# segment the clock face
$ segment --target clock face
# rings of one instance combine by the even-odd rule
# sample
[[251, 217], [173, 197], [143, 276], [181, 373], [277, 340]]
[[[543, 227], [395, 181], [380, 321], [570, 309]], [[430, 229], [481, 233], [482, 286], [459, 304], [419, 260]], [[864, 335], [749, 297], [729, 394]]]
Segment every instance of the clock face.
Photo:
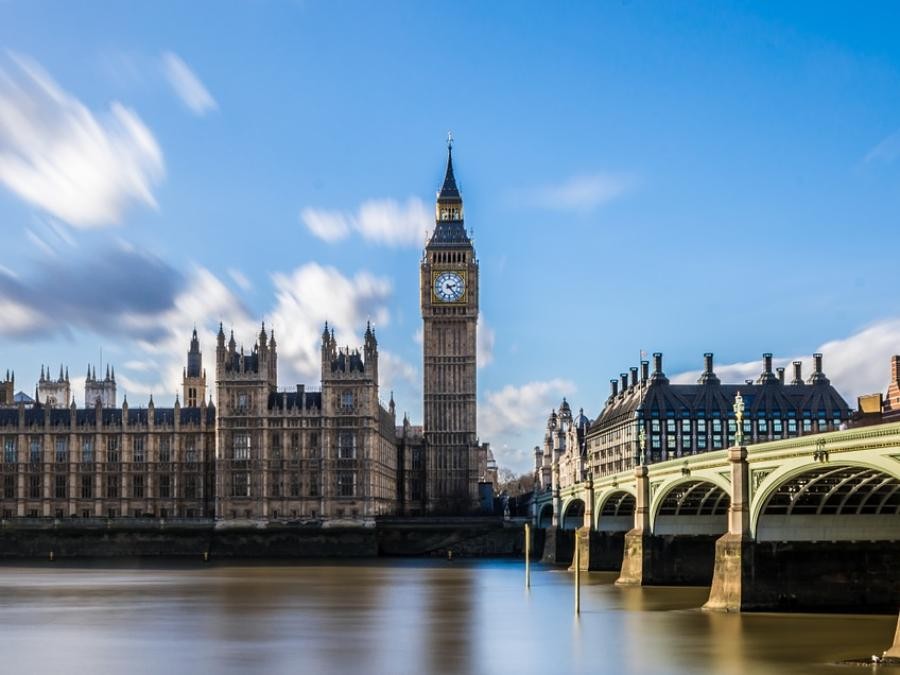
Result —
[[457, 273], [453, 272], [444, 272], [435, 277], [433, 291], [435, 296], [439, 301], [446, 302], [457, 302], [463, 297], [465, 290], [465, 279]]

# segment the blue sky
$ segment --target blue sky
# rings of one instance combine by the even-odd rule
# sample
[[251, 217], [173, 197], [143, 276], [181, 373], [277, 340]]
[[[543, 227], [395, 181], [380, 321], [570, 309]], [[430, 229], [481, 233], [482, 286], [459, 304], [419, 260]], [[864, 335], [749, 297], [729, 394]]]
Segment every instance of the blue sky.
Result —
[[706, 350], [715, 352], [720, 374], [739, 379], [757, 374], [759, 354], [771, 350], [780, 363], [824, 350], [826, 370], [847, 398], [886, 388], [889, 354], [900, 351], [899, 268], [900, 176], [900, 8], [895, 4], [747, 3], [335, 3], [327, 2], [68, 3], [0, 1], [0, 228], [4, 243], [0, 267], [0, 368], [16, 368], [17, 387], [31, 392], [42, 363], [67, 364], [75, 377], [100, 356], [115, 365], [130, 402], [173, 400], [191, 328], [197, 323], [210, 366], [212, 331], [222, 319], [248, 347], [261, 319], [277, 328], [281, 385], [316, 384], [317, 334], [328, 317], [345, 343], [358, 343], [367, 318], [375, 321], [383, 354], [383, 388], [395, 390], [399, 408], [420, 419], [421, 361], [417, 275], [421, 244], [444, 169], [448, 129], [455, 135], [455, 164], [482, 267], [481, 435], [493, 443], [501, 463], [524, 471], [546, 415], [564, 395], [593, 418], [602, 407], [610, 379], [637, 362], [639, 350], [664, 352], [667, 373], [690, 379]]

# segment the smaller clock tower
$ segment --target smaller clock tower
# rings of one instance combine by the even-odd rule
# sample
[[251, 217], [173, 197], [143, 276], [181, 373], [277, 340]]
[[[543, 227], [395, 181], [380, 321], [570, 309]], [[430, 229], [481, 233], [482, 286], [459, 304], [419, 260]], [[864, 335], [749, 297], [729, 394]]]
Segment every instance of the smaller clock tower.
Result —
[[420, 297], [423, 320], [424, 427], [426, 476], [425, 489], [426, 510], [436, 514], [468, 513], [478, 507], [478, 455], [476, 417], [476, 360], [479, 270], [473, 244], [464, 227], [463, 202], [455, 180], [452, 159], [452, 139], [449, 139], [447, 168], [444, 181], [436, 200], [435, 229], [425, 248], [420, 268]]

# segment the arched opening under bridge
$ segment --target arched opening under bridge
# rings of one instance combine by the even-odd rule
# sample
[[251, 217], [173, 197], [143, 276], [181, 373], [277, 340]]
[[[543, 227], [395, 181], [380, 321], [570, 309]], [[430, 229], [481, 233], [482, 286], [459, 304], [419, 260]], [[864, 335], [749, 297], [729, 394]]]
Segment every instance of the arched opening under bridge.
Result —
[[756, 541], [900, 541], [900, 478], [875, 468], [845, 465], [834, 466], [826, 464], [795, 474], [782, 482], [768, 495], [758, 517], [756, 531]]
[[552, 504], [545, 504], [541, 509], [539, 514], [537, 526], [543, 529], [548, 528], [552, 526], [553, 512], [553, 508]]
[[723, 488], [711, 482], [700, 479], [696, 479], [679, 483], [668, 490], [659, 504], [653, 528], [654, 534], [717, 535], [725, 533], [728, 528], [727, 514], [730, 503], [730, 496]]
[[612, 493], [603, 501], [597, 521], [597, 531], [604, 532], [626, 532], [634, 527], [634, 513], [636, 505], [636, 498], [628, 492], [621, 491]]
[[584, 525], [585, 502], [580, 499], [575, 499], [570, 502], [566, 508], [561, 526], [565, 530], [576, 530]]

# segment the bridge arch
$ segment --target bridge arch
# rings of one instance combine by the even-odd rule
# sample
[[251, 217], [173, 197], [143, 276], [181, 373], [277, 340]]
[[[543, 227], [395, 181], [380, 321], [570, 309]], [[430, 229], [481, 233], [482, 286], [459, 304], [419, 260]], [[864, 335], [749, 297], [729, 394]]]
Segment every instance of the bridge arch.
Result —
[[786, 468], [766, 478], [753, 501], [751, 513], [751, 532], [758, 541], [833, 541], [900, 540], [900, 472], [892, 466], [851, 460], [845, 461], [843, 457], [839, 462], [805, 463]]
[[596, 527], [596, 531], [607, 532], [626, 532], [634, 527], [634, 513], [636, 506], [636, 496], [633, 491], [622, 489], [615, 489], [602, 495], [598, 501]]
[[543, 529], [551, 527], [553, 518], [553, 508], [552, 504], [548, 503], [542, 506], [538, 516], [537, 527]]
[[568, 530], [574, 530], [582, 527], [584, 523], [585, 505], [584, 500], [577, 498], [573, 498], [565, 504], [562, 510], [563, 516], [560, 522], [561, 529]]
[[659, 487], [658, 495], [652, 500], [651, 519], [651, 529], [654, 534], [677, 534], [716, 535], [725, 533], [728, 529], [728, 508], [730, 504], [730, 485], [722, 479], [705, 476], [685, 476]]

